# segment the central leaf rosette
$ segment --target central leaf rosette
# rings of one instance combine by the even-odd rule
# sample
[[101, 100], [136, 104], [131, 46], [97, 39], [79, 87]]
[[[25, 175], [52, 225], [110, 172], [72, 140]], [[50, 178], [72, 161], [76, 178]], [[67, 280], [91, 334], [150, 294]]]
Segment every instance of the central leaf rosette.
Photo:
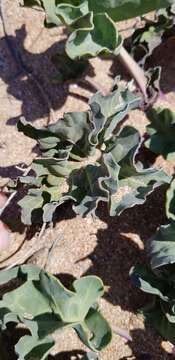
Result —
[[127, 87], [119, 87], [108, 95], [104, 96], [99, 92], [93, 96], [90, 102], [90, 110], [85, 112], [66, 113], [63, 118], [43, 129], [36, 129], [24, 120], [19, 120], [18, 129], [28, 136], [38, 141], [42, 157], [33, 161], [32, 169], [36, 175], [21, 177], [18, 181], [27, 185], [28, 193], [19, 203], [22, 209], [22, 219], [24, 223], [31, 224], [34, 215], [40, 208], [44, 222], [50, 222], [57, 207], [66, 201], [72, 200], [74, 212], [83, 216], [90, 214], [94, 214], [99, 202], [106, 202], [111, 216], [117, 215], [127, 208], [144, 202], [147, 196], [154, 188], [170, 181], [169, 177], [161, 170], [151, 169], [143, 169], [143, 165], [135, 163], [135, 158], [141, 139], [137, 130], [129, 126], [121, 127], [122, 122], [130, 110], [136, 108], [140, 102], [140, 98], [132, 93]]

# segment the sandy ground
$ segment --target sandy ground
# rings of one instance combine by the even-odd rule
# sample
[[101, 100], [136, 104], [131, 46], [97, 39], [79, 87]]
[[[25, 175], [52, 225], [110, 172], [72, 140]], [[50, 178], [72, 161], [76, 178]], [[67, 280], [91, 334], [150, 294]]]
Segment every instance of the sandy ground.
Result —
[[[73, 214], [69, 206], [65, 206], [59, 209], [56, 227], [47, 229], [43, 237], [39, 241], [33, 229], [25, 229], [20, 222], [20, 215], [15, 206], [6, 213], [6, 220], [12, 230], [12, 241], [9, 249], [0, 254], [1, 266], [24, 259], [31, 250], [38, 250], [36, 254], [30, 261], [42, 266], [47, 255], [47, 248], [40, 250], [43, 246], [48, 247], [54, 240], [58, 239], [57, 245], [48, 264], [48, 270], [59, 275], [66, 285], [75, 277], [79, 277], [86, 274], [94, 274], [100, 276], [109, 289], [100, 303], [103, 312], [113, 326], [118, 326], [128, 330], [133, 338], [133, 342], [127, 343], [121, 338], [114, 334], [112, 343], [101, 355], [100, 360], [149, 359], [169, 359], [169, 355], [163, 348], [161, 338], [150, 328], [145, 329], [142, 317], [136, 314], [137, 309], [146, 303], [146, 298], [131, 285], [128, 274], [131, 266], [140, 261], [147, 261], [146, 255], [143, 250], [146, 242], [160, 224], [166, 222], [163, 205], [164, 195], [163, 190], [154, 192], [143, 207], [136, 207], [115, 218], [109, 218], [105, 207], [100, 207], [97, 220], [83, 219]], [[127, 79], [124, 69], [115, 59], [103, 60], [98, 58], [90, 61], [89, 69], [83, 81], [76, 83], [55, 84], [56, 71], [51, 62], [51, 55], [64, 44], [65, 35], [63, 28], [46, 30], [43, 25], [43, 15], [39, 12], [19, 8], [17, 1], [6, 0], [4, 11], [6, 30], [9, 36], [7, 42], [2, 24], [0, 24], [0, 90], [1, 118], [0, 141], [1, 148], [0, 157], [0, 186], [4, 185], [10, 178], [14, 178], [21, 173], [16, 167], [24, 163], [29, 164], [36, 155], [34, 151], [35, 143], [16, 131], [16, 123], [21, 115], [36, 125], [41, 126], [46, 124], [49, 116], [48, 106], [51, 102], [56, 120], [66, 111], [86, 110], [88, 106], [88, 99], [96, 90], [94, 86], [108, 89], [112, 86], [113, 77], [120, 73]], [[172, 106], [175, 99], [174, 91], [175, 85], [175, 42], [169, 41], [154, 54], [152, 61], [154, 65], [162, 65], [162, 73], [161, 86], [166, 95], [167, 106]], [[61, 360], [76, 359], [80, 349], [85, 349], [72, 331], [67, 331], [56, 336], [57, 344], [50, 359]], [[133, 111], [128, 122], [136, 127], [143, 133], [147, 121], [141, 111]], [[171, 174], [174, 163], [167, 163], [158, 157], [157, 166], [161, 165]], [[14, 253], [21, 243], [21, 248], [13, 258], [2, 263], [3, 259]], [[18, 56], [19, 52], [22, 60], [20, 65]], [[124, 29], [126, 24], [119, 25]], [[28, 76], [31, 71], [34, 77]], [[13, 43], [13, 52], [10, 50]]]

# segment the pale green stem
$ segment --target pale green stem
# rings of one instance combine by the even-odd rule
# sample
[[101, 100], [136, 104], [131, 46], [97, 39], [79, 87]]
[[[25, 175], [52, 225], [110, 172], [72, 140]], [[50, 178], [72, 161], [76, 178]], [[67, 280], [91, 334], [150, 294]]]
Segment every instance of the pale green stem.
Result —
[[118, 55], [120, 62], [126, 67], [128, 71], [134, 79], [143, 95], [146, 102], [148, 99], [147, 90], [147, 79], [145, 75], [144, 71], [136, 62], [126, 50], [123, 46], [122, 46]]

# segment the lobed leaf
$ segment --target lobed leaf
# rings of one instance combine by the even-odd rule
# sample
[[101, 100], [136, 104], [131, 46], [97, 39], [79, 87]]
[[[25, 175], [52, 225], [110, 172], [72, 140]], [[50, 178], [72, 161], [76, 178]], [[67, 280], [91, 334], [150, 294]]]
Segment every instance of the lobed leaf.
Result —
[[170, 282], [167, 276], [164, 278], [160, 276], [160, 274], [153, 273], [150, 269], [145, 267], [140, 264], [131, 270], [131, 279], [135, 285], [143, 291], [150, 294], [154, 295], [154, 299], [149, 306], [142, 310], [142, 312], [145, 317], [147, 321], [149, 321], [166, 340], [171, 341], [175, 338], [175, 291], [174, 284]]
[[166, 196], [166, 214], [169, 219], [174, 221], [175, 219], [175, 179], [173, 179], [167, 191]]
[[151, 257], [151, 265], [152, 269], [156, 269], [163, 266], [175, 263], [175, 223], [172, 222], [171, 224], [165, 225], [160, 226], [160, 227], [155, 234], [150, 240], [149, 251], [149, 253]]
[[140, 1], [133, 0], [129, 0], [126, 2], [125, 0], [119, 1], [121, 0], [104, 0], [103, 3], [99, 0], [89, 0], [90, 6], [93, 10], [98, 12], [103, 10], [107, 12], [112, 17], [114, 21], [119, 21], [138, 16], [143, 15], [151, 11], [152, 11], [167, 7], [172, 4], [175, 2], [172, 0], [156, 0], [149, 2], [150, 1], [138, 0]]
[[156, 301], [149, 309], [145, 309], [143, 310], [143, 314], [148, 322], [153, 326], [162, 337], [172, 343], [174, 343], [175, 339], [175, 325], [174, 323], [169, 321], [165, 314], [162, 310], [162, 306], [161, 306], [160, 302]]
[[99, 360], [99, 358], [97, 354], [92, 352], [89, 352], [85, 354], [81, 359], [82, 360]]
[[132, 37], [132, 45], [131, 52], [134, 57], [139, 60], [139, 65], [144, 66], [147, 60], [152, 54], [155, 49], [165, 40], [170, 37], [174, 37], [174, 28], [175, 12], [175, 8], [173, 4], [171, 7], [157, 11], [154, 21], [150, 20], [146, 22], [145, 26], [142, 28], [136, 29]]
[[19, 356], [17, 360], [28, 360], [30, 359], [43, 360], [47, 359], [49, 354], [51, 350], [54, 345], [54, 340], [51, 338], [45, 338], [41, 340], [25, 335], [27, 336], [22, 337], [19, 341], [15, 347], [16, 354]]
[[[59, 8], [63, 9], [63, 11], [67, 11], [69, 18], [75, 20], [75, 18], [81, 17], [82, 13], [85, 13], [87, 10], [92, 11], [95, 13], [108, 13], [114, 21], [118, 21], [123, 20], [145, 14], [149, 12], [163, 8], [166, 8], [171, 5], [174, 4], [174, 0], [155, 0], [151, 2], [146, 2], [143, 0], [135, 1], [137, 0], [128, 0], [127, 2], [124, 0], [104, 0], [103, 3], [99, 0], [70, 0], [66, 3], [60, 0], [55, 2], [55, 12], [59, 15]], [[47, 5], [51, 1], [47, 0], [43, 0], [42, 2], [39, 0], [23, 0], [23, 5], [25, 6], [42, 5], [46, 9]], [[53, 8], [53, 5], [49, 6]], [[76, 16], [74, 15], [76, 12]]]
[[157, 276], [152, 270], [145, 266], [139, 264], [137, 265], [131, 269], [130, 274], [131, 279], [134, 285], [138, 288], [147, 293], [157, 296], [163, 300], [164, 301], [168, 301], [169, 297], [168, 296], [168, 292], [170, 292], [170, 288], [162, 278]]
[[169, 160], [173, 160], [175, 157], [175, 144], [174, 140], [175, 134], [175, 113], [166, 107], [166, 109], [158, 108], [157, 109], [153, 108], [146, 113], [151, 124], [147, 126], [147, 131], [150, 138], [145, 142], [145, 146], [158, 155], [162, 155], [165, 159]]
[[131, 270], [131, 278], [134, 284], [144, 292], [154, 295], [154, 300], [150, 305], [143, 309], [143, 313], [147, 321], [149, 321], [166, 340], [174, 342], [175, 336], [175, 279], [174, 275], [175, 251], [175, 239], [174, 234], [175, 228], [173, 222], [168, 225], [162, 226], [151, 239], [149, 250], [151, 258], [151, 264], [152, 270], [142, 265], [137, 266]]
[[101, 280], [95, 276], [86, 276], [73, 282], [72, 291], [65, 288], [57, 278], [32, 265], [23, 265], [0, 273], [1, 283], [4, 284], [5, 282], [15, 278], [23, 282], [17, 288], [4, 294], [0, 304], [0, 326], [3, 331], [9, 322], [24, 324], [29, 330], [32, 335], [21, 338], [15, 348], [17, 354], [20, 360], [26, 360], [32, 357], [43, 360], [46, 358], [55, 342], [48, 336], [56, 331], [68, 326], [73, 328], [77, 333], [83, 342], [91, 349], [96, 352], [101, 350], [109, 344], [112, 334], [110, 326], [101, 314], [96, 304], [97, 300], [104, 294], [104, 286]]
[[151, 11], [167, 7], [174, 4], [174, 0], [158, 0], [150, 1], [138, 0], [140, 1], [132, 0], [124, 1], [116, 0], [106, 0], [102, 2], [99, 0], [89, 0], [79, 1], [71, 0], [67, 2], [52, 0], [48, 1], [48, 0], [39, 1], [24, 0], [22, 5], [27, 6], [39, 5], [45, 10], [47, 23], [49, 24], [60, 25], [60, 22], [67, 26], [71, 33], [66, 44], [66, 50], [68, 55], [73, 59], [78, 58], [85, 55], [96, 56], [101, 53], [105, 52], [109, 53], [113, 52], [118, 53], [122, 44], [122, 39], [117, 30], [115, 23], [117, 21], [123, 20], [144, 14]]

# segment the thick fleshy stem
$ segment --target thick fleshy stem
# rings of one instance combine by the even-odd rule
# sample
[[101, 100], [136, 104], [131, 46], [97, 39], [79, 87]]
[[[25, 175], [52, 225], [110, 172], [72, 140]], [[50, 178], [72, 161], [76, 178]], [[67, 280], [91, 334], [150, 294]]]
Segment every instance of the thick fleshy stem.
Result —
[[123, 64], [134, 79], [138, 86], [144, 97], [145, 102], [147, 102], [148, 98], [147, 91], [147, 79], [145, 75], [144, 71], [131, 56], [123, 46], [122, 46], [118, 55], [118, 57], [121, 63]]

